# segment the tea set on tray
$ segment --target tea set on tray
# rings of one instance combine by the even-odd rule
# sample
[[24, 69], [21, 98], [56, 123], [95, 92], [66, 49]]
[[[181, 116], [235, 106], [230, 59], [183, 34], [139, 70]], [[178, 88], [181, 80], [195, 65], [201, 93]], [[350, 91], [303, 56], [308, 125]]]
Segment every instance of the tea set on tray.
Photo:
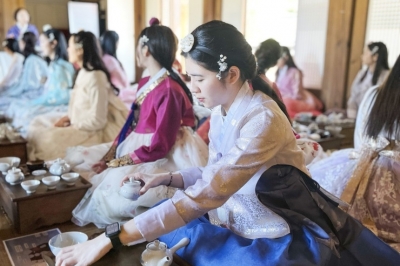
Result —
[[36, 192], [36, 190], [39, 186], [41, 181], [46, 185], [49, 190], [55, 189], [57, 185], [60, 181], [60, 176], [67, 184], [67, 186], [73, 186], [79, 177], [79, 174], [77, 173], [70, 172], [71, 166], [65, 161], [61, 159], [56, 160], [47, 164], [46, 165], [53, 176], [42, 177], [48, 172], [43, 169], [45, 165], [43, 161], [36, 163], [27, 163], [28, 169], [32, 171], [31, 174], [36, 178], [32, 180], [23, 181], [25, 178], [24, 174], [20, 168], [18, 168], [20, 162], [20, 158], [16, 157], [5, 157], [0, 159], [0, 170], [5, 178], [6, 182], [7, 182], [11, 185], [21, 184], [23, 188], [28, 194]]
[[[175, 252], [179, 249], [188, 245], [190, 240], [187, 238], [182, 238], [176, 245], [169, 249], [166, 244], [157, 240], [151, 242], [146, 245], [146, 249], [142, 253], [140, 259], [141, 265], [146, 266], [168, 266], [172, 264], [173, 260], [173, 256]], [[71, 231], [59, 234], [53, 237], [49, 241], [49, 246], [52, 253], [56, 256], [62, 248], [80, 243], [86, 242], [88, 240], [88, 236], [84, 233]], [[51, 266], [55, 265], [54, 260], [48, 256], [43, 257], [48, 265]]]

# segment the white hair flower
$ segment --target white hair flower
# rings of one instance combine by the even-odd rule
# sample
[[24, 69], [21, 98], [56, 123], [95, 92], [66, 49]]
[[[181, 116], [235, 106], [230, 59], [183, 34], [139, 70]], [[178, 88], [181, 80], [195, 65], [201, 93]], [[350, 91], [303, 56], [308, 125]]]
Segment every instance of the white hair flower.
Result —
[[146, 35], [142, 35], [144, 36], [140, 37], [139, 41], [141, 45], [143, 45], [149, 41], [149, 39]]

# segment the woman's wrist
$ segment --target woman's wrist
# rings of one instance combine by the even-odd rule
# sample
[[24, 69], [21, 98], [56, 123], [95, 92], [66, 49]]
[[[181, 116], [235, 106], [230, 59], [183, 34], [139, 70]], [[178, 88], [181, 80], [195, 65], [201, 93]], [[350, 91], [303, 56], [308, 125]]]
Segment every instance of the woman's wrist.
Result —
[[98, 238], [100, 239], [98, 239], [100, 243], [100, 246], [107, 252], [111, 250], [112, 249], [112, 245], [111, 241], [105, 234], [104, 232], [103, 234], [101, 234]]
[[162, 180], [161, 185], [169, 186], [177, 188], [183, 188], [183, 179], [180, 173], [178, 172], [168, 172], [162, 174]]

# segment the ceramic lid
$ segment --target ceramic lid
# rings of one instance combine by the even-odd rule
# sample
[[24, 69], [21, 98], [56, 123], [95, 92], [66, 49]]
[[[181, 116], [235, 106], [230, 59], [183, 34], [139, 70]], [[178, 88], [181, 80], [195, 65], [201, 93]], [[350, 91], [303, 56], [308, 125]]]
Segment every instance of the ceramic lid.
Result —
[[165, 251], [167, 248], [166, 244], [162, 242], [158, 241], [160, 240], [156, 240], [152, 242], [148, 244], [147, 244], [146, 248], [153, 251]]

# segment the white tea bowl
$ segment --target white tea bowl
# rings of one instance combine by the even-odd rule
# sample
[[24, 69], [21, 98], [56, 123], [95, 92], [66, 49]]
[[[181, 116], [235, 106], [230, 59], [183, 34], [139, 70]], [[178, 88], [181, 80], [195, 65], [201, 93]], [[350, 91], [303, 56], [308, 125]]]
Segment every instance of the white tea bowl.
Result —
[[48, 188], [49, 189], [55, 189], [57, 185], [60, 181], [60, 177], [58, 176], [47, 176], [42, 179], [42, 181]]
[[0, 159], [0, 163], [6, 163], [10, 165], [10, 169], [12, 167], [18, 167], [20, 164], [21, 159], [17, 157], [3, 157], [1, 158]]
[[59, 234], [53, 237], [49, 240], [49, 245], [52, 252], [56, 257], [57, 255], [62, 248], [85, 242], [88, 240], [88, 236], [85, 234], [80, 232], [76, 232], [72, 231], [74, 232], [68, 232]]
[[10, 165], [9, 163], [1, 162], [0, 163], [0, 171], [4, 173], [5, 173], [10, 169]]
[[40, 181], [36, 180], [27, 180], [29, 181], [24, 181], [21, 183], [21, 187], [22, 186], [24, 190], [26, 190], [27, 193], [32, 193], [36, 192], [37, 187], [40, 185]]
[[76, 180], [79, 178], [79, 174], [77, 173], [67, 173], [62, 175], [61, 174], [61, 178], [67, 183], [67, 186], [71, 186], [75, 185]]

